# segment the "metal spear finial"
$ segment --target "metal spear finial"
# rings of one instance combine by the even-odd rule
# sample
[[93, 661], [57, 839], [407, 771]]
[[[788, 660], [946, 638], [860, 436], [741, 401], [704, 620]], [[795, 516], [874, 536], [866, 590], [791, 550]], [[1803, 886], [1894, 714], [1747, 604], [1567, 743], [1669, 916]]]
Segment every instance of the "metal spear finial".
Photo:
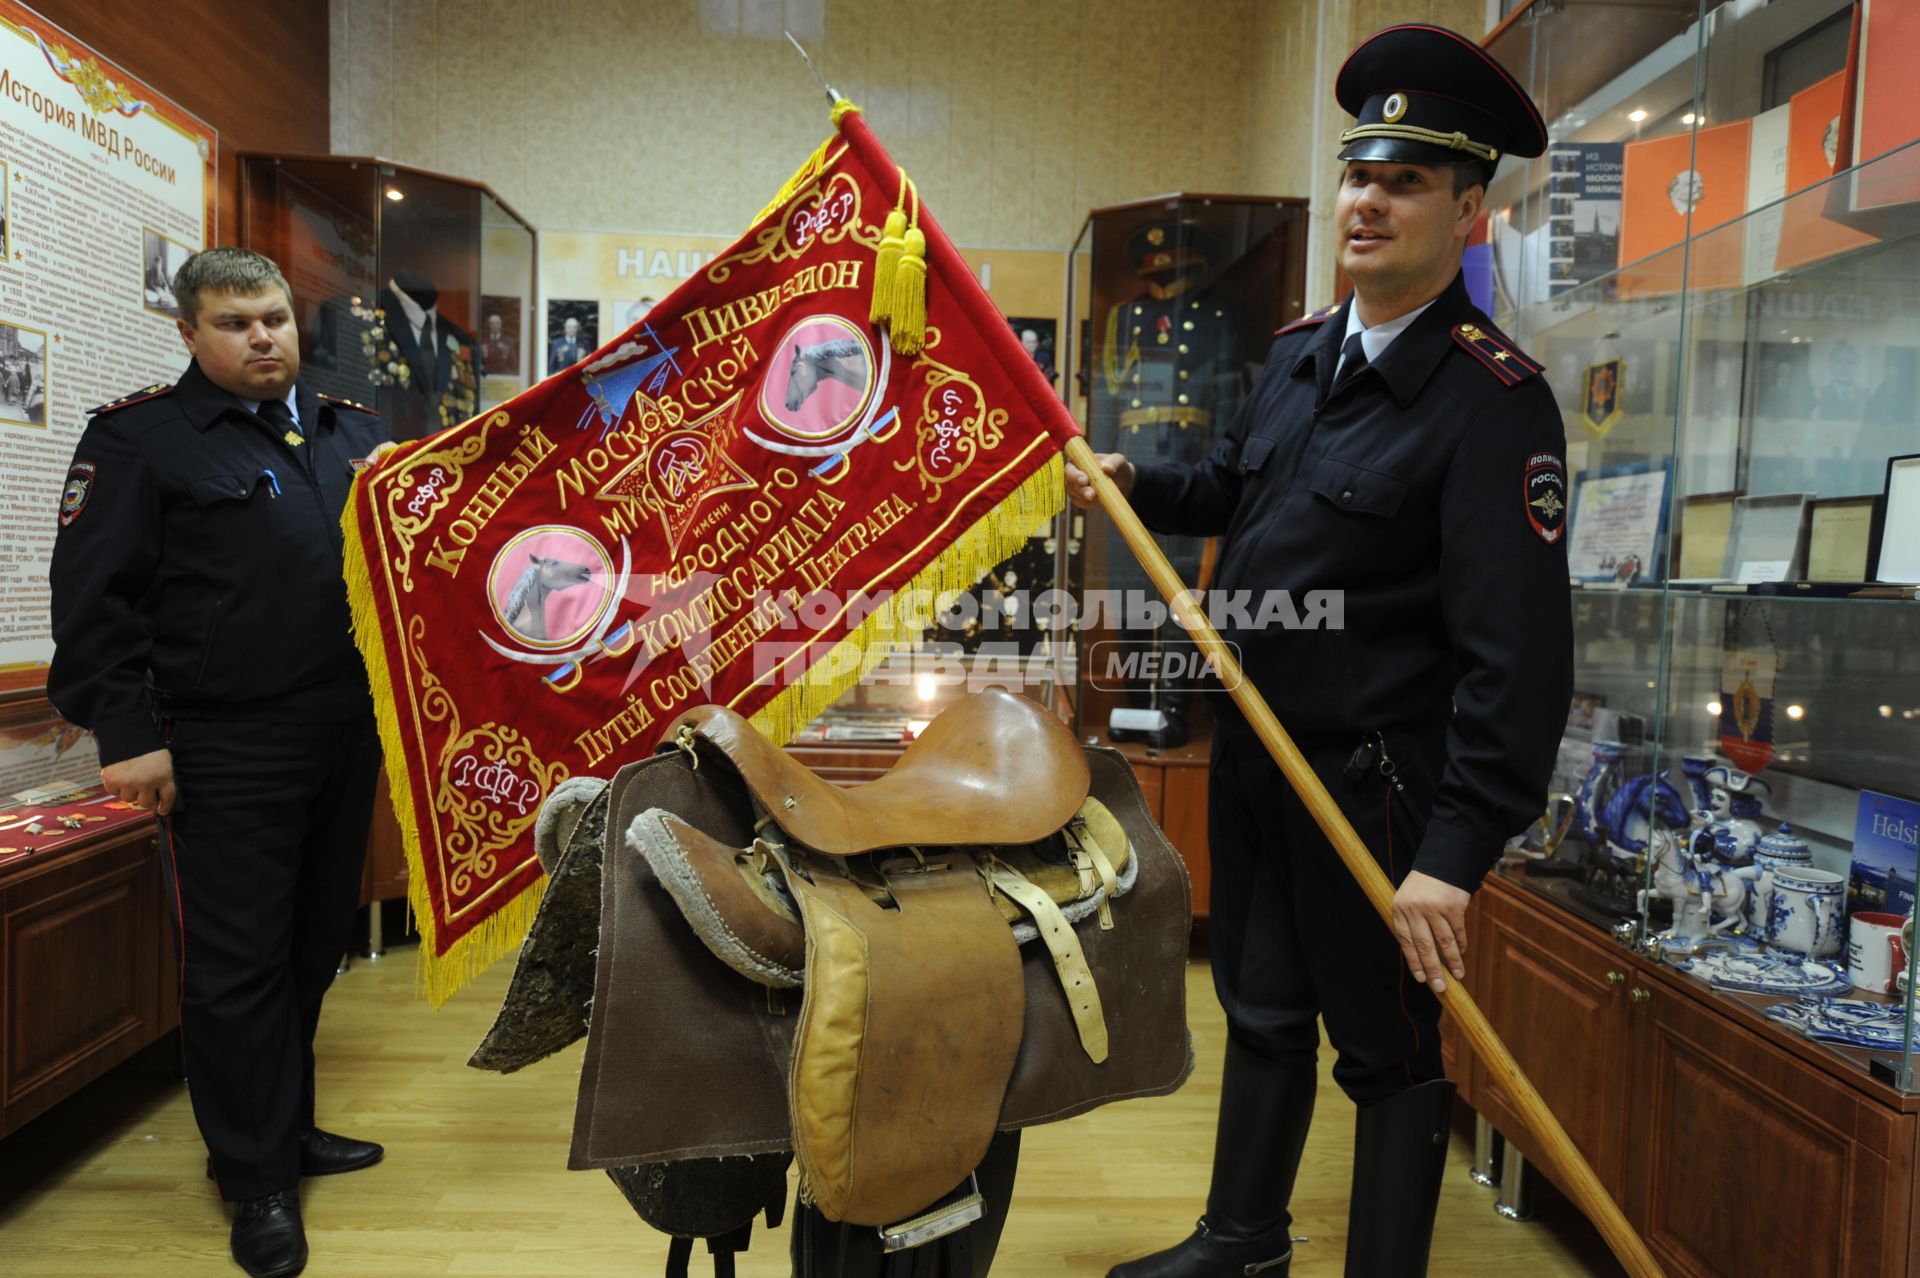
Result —
[[826, 93], [832, 102], [838, 102], [841, 96], [828, 84], [815, 67], [810, 57], [805, 49], [790, 31], [783, 32], [796, 50], [810, 72]]

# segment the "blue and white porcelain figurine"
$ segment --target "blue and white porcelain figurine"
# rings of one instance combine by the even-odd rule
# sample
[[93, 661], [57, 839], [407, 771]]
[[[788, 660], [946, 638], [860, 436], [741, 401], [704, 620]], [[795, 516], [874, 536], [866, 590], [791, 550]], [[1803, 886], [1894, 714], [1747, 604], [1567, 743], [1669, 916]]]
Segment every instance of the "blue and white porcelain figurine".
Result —
[[1742, 864], [1751, 855], [1763, 832], [1760, 820], [1764, 800], [1771, 795], [1771, 787], [1767, 782], [1727, 765], [1714, 765], [1705, 771], [1703, 779], [1708, 788], [1708, 807], [1714, 813], [1716, 830], [1724, 830], [1731, 841], [1731, 864]]
[[1643, 852], [1647, 852], [1656, 831], [1682, 831], [1688, 827], [1687, 806], [1680, 794], [1666, 778], [1644, 773], [1623, 782], [1608, 801], [1600, 815], [1601, 832], [1613, 856], [1623, 862], [1634, 863]]
[[1705, 780], [1705, 774], [1715, 761], [1709, 756], [1684, 755], [1682, 759], [1681, 768], [1696, 805], [1701, 808], [1711, 808], [1711, 788]]
[[1650, 858], [1653, 862], [1653, 889], [1639, 893], [1638, 907], [1644, 915], [1650, 897], [1670, 900], [1673, 908], [1673, 924], [1659, 936], [1663, 953], [1669, 956], [1695, 954], [1711, 942], [1723, 942], [1730, 929], [1743, 921], [1742, 907], [1748, 886], [1738, 874], [1722, 867], [1711, 852], [1712, 840], [1705, 830], [1711, 814], [1703, 809], [1695, 811], [1691, 830], [1681, 833], [1656, 828], [1650, 843]]
[[1621, 783], [1620, 763], [1629, 749], [1624, 742], [1603, 740], [1593, 743], [1594, 759], [1576, 796], [1573, 835], [1588, 843], [1597, 851], [1601, 850], [1606, 837], [1602, 815]]

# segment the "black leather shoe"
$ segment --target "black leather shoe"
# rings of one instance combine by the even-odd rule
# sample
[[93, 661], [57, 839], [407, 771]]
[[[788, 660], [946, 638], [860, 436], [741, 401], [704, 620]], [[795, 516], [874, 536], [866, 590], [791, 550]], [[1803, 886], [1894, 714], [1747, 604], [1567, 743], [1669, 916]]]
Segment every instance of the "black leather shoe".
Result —
[[301, 1137], [299, 1149], [300, 1175], [307, 1177], [351, 1172], [373, 1165], [382, 1159], [385, 1151], [381, 1145], [328, 1133], [316, 1127]]
[[301, 1272], [306, 1264], [308, 1253], [296, 1190], [290, 1189], [262, 1197], [244, 1200], [237, 1204], [231, 1235], [231, 1254], [238, 1265], [253, 1278], [288, 1278]]
[[1287, 1278], [1290, 1267], [1291, 1243], [1285, 1230], [1270, 1240], [1229, 1242], [1211, 1231], [1204, 1216], [1197, 1222], [1195, 1234], [1173, 1247], [1111, 1268], [1107, 1278], [1240, 1278], [1245, 1274], [1262, 1278]]

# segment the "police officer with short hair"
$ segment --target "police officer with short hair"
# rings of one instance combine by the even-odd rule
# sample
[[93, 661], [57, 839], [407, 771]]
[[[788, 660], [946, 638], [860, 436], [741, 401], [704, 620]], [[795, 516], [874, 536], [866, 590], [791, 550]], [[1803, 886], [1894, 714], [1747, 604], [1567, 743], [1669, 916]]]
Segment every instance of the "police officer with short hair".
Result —
[[[1247, 409], [1203, 462], [1134, 467], [1117, 453], [1100, 459], [1150, 527], [1224, 538], [1215, 587], [1225, 593], [1340, 591], [1340, 628], [1221, 628], [1243, 651], [1245, 668], [1397, 889], [1389, 933], [1242, 717], [1223, 705], [1210, 771], [1211, 965], [1229, 1027], [1211, 1190], [1197, 1232], [1173, 1248], [1116, 1267], [1109, 1278], [1283, 1277], [1291, 1259], [1289, 1197], [1312, 1113], [1320, 1016], [1338, 1053], [1333, 1076], [1358, 1106], [1345, 1272], [1352, 1278], [1397, 1278], [1425, 1273], [1455, 1089], [1443, 1076], [1435, 992], [1464, 975], [1466, 904], [1506, 841], [1540, 813], [1571, 691], [1571, 618], [1565, 558], [1564, 430], [1554, 397], [1534, 365], [1470, 302], [1459, 267], [1499, 158], [1542, 154], [1545, 126], [1522, 87], [1469, 39], [1436, 26], [1404, 25], [1378, 32], [1353, 53], [1336, 80], [1338, 102], [1359, 119], [1342, 137], [1345, 167], [1335, 215], [1342, 267], [1356, 286], [1349, 303], [1281, 329]], [[1069, 494], [1084, 505], [1094, 496], [1084, 474], [1068, 469]]]
[[54, 654], [48, 696], [65, 717], [95, 732], [107, 790], [160, 816], [180, 945], [182, 1034], [191, 1100], [221, 1197], [237, 1203], [230, 1247], [249, 1275], [294, 1275], [307, 1259], [297, 1188], [301, 1176], [351, 1171], [379, 1161], [382, 1147], [316, 1128], [313, 1043], [323, 997], [348, 942], [360, 885], [379, 757], [367, 677], [351, 638], [339, 522], [357, 463], [391, 446], [377, 414], [302, 386], [291, 292], [272, 261], [244, 249], [216, 248], [190, 256], [172, 280], [191, 366], [174, 386], [155, 386], [93, 411], [65, 483], [51, 573]]

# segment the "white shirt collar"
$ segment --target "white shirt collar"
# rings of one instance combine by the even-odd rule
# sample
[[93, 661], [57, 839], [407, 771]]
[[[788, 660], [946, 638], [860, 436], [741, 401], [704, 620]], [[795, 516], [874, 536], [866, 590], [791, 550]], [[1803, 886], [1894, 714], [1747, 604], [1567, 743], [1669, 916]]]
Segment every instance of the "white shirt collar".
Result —
[[1376, 362], [1394, 339], [1407, 329], [1421, 314], [1438, 300], [1437, 296], [1427, 303], [1396, 318], [1371, 327], [1364, 326], [1359, 317], [1357, 301], [1349, 309], [1345, 338], [1360, 333], [1362, 347], [1369, 363]]

